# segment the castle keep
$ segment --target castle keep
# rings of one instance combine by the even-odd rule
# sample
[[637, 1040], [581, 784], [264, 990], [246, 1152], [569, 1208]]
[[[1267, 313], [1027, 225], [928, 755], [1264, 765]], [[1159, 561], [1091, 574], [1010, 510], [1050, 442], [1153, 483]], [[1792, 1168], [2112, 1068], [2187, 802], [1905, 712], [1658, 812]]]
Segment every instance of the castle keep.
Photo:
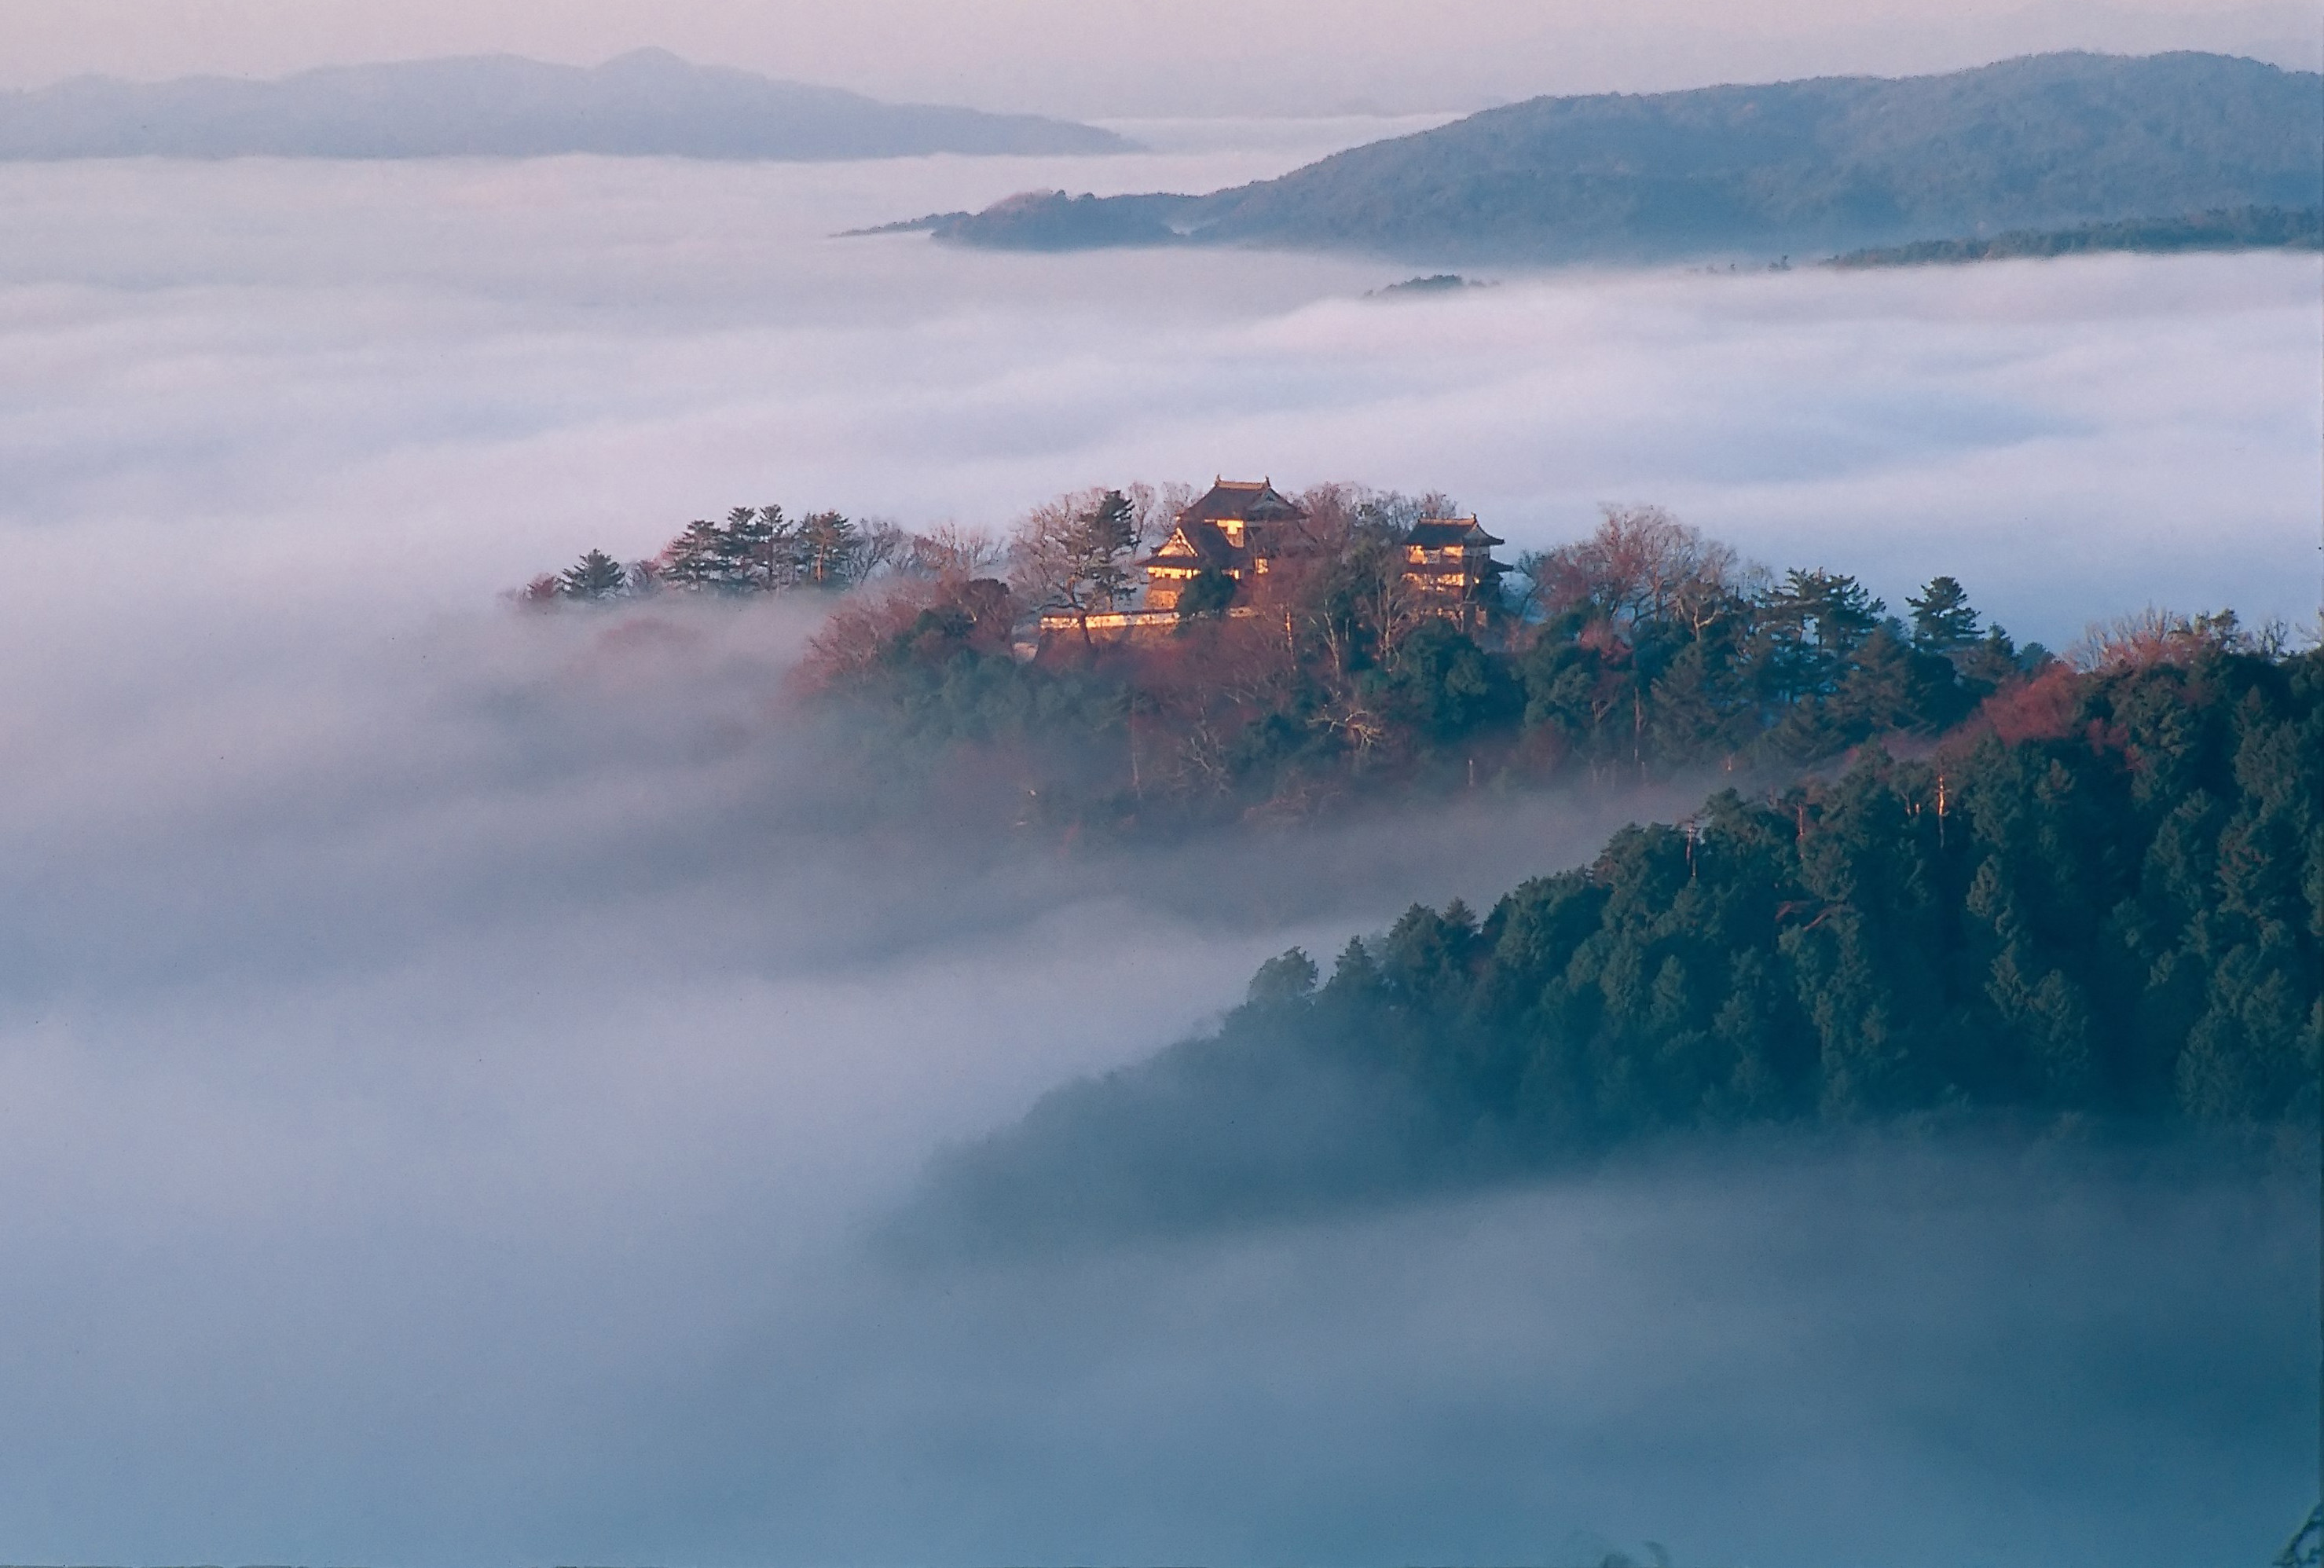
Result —
[[1171, 534], [1142, 565], [1146, 576], [1145, 604], [1149, 610], [1176, 612], [1185, 590], [1204, 569], [1218, 572], [1238, 582], [1269, 570], [1274, 560], [1314, 552], [1317, 544], [1306, 530], [1311, 520], [1308, 512], [1273, 488], [1270, 482], [1231, 482], [1219, 479], [1208, 493], [1177, 514]]
[[[1168, 633], [1179, 624], [1183, 602], [1206, 573], [1233, 584], [1236, 601], [1224, 613], [1239, 619], [1258, 613], [1250, 588], [1286, 563], [1321, 553], [1324, 547], [1307, 510], [1273, 487], [1270, 481], [1229, 481], [1220, 478], [1208, 492], [1176, 514], [1169, 536], [1139, 565], [1145, 581], [1138, 608], [1092, 612], [1053, 610], [1041, 614], [1042, 637], [1067, 632], [1104, 640]], [[1503, 569], [1489, 552], [1504, 541], [1486, 532], [1473, 515], [1464, 518], [1423, 518], [1411, 527], [1402, 542], [1402, 580], [1425, 613], [1451, 619], [1472, 632], [1482, 627], [1489, 589]]]

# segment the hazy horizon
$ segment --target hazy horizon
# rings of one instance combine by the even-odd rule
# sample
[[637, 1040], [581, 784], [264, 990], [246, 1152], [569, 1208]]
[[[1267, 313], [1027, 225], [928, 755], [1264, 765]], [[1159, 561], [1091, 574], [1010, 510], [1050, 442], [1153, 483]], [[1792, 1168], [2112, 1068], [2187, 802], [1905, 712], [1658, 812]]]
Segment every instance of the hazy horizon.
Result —
[[1655, 90], [1831, 74], [1904, 75], [1965, 68], [2015, 55], [2070, 48], [2136, 54], [2186, 48], [2241, 54], [2312, 70], [2324, 61], [2324, 18], [2285, 0], [2181, 0], [2171, 5], [2074, 0], [1955, 5], [1938, 16], [1899, 2], [1837, 8], [1824, 0], [1768, 0], [1746, 10], [1689, 0], [1619, 6], [1600, 0], [1548, 12], [1507, 0], [1468, 0], [1432, 10], [1425, 26], [1410, 12], [1380, 4], [1343, 10], [1321, 34], [1288, 0], [1255, 7], [1194, 0], [1141, 6], [1024, 0], [1011, 26], [997, 29], [956, 7], [900, 0], [775, 20], [731, 0], [700, 0], [676, 9], [630, 0], [474, 8], [432, 0], [384, 12], [340, 1], [219, 0], [162, 9], [152, 0], [28, 0], [10, 15], [0, 87], [32, 88], [87, 73], [153, 81], [196, 74], [277, 77], [308, 68], [500, 52], [588, 67], [640, 48], [666, 48], [694, 61], [901, 99], [1083, 117], [1462, 112], [1542, 94]]

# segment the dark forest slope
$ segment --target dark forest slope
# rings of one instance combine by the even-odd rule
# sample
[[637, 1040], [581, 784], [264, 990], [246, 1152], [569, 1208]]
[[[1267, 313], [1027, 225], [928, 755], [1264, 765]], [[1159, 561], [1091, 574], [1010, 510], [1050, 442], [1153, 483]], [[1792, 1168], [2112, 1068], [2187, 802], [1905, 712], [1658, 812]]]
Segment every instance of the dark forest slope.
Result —
[[128, 156], [214, 158], [250, 155], [362, 158], [584, 153], [806, 161], [949, 153], [1108, 153], [1130, 145], [1108, 131], [1066, 122], [943, 106], [888, 104], [837, 89], [778, 81], [732, 69], [696, 67], [662, 51], [644, 50], [590, 70], [501, 55], [316, 69], [272, 82], [204, 77], [148, 85], [88, 77], [36, 91], [0, 93], [0, 159], [30, 160]]
[[1870, 752], [1841, 778], [1757, 800], [1723, 793], [1689, 824], [1625, 829], [1593, 864], [1524, 882], [1485, 915], [1416, 906], [1382, 936], [1350, 943], [1326, 982], [1298, 952], [1270, 962], [1217, 1034], [1049, 1096], [1019, 1125], [939, 1165], [917, 1218], [945, 1236], [1037, 1243], [1309, 1212], [1568, 1164], [1645, 1138], [1757, 1127], [1845, 1127], [1890, 1118], [2016, 1118], [2038, 1126], [2225, 1130], [2267, 1139], [2313, 1132], [2324, 1009], [2324, 658], [2190, 642], [2081, 674], [2060, 665], [1996, 696], [1977, 723], [1918, 761]]
[[[1871, 244], [2246, 206], [2315, 207], [2324, 180], [2324, 81], [2247, 60], [2191, 52], [2133, 58], [2063, 52], [1911, 79], [1837, 78], [1656, 94], [1546, 97], [1489, 111], [1429, 132], [1352, 149], [1277, 179], [1196, 198], [1121, 198], [1195, 241], [1370, 251], [1431, 260], [1642, 258], [1741, 252], [1803, 254]], [[951, 223], [938, 232], [965, 244], [1067, 249], [1054, 212], [1036, 212], [1019, 207]], [[1093, 226], [1110, 216], [1101, 200], [1081, 210]], [[1116, 222], [1102, 243], [1121, 243]]]
[[2314, 251], [2324, 247], [2324, 210], [2253, 207], [2190, 214], [2173, 218], [2135, 219], [2057, 230], [2016, 230], [1981, 238], [1921, 241], [1900, 246], [1858, 250], [1833, 259], [1829, 264], [1846, 269], [1945, 264], [1992, 260], [2031, 259], [2106, 253], [2167, 254], [2264, 249]]

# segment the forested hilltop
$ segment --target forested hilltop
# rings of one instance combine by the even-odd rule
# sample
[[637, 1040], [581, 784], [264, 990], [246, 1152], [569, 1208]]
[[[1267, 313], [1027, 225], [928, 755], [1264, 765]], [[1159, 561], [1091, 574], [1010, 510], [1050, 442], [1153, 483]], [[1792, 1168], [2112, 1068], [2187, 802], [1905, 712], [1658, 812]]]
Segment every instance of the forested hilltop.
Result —
[[1129, 1069], [1052, 1093], [1018, 1126], [939, 1162], [906, 1230], [913, 1236], [1035, 1245], [1305, 1212], [1579, 1163], [1642, 1139], [1754, 1127], [1854, 1127], [1904, 1117], [1941, 1125], [2006, 1118], [2035, 1128], [2203, 1128], [2304, 1141], [2315, 1126], [2324, 1002], [2324, 653], [2261, 649], [2218, 621], [2145, 623], [1987, 701], [1976, 722], [1916, 760], [1868, 749], [1841, 777], [1756, 797], [1723, 791], [1681, 824], [1626, 828], [1593, 863], [1523, 882], [1480, 918], [1462, 905], [1412, 909], [1383, 936], [1350, 941], [1326, 978], [1296, 949], [1264, 965], [1221, 1029]]
[[1245, 581], [1194, 579], [1159, 637], [1108, 642], [1087, 626], [1129, 595], [1131, 560], [1188, 502], [1179, 487], [1080, 491], [1033, 510], [1008, 540], [751, 507], [688, 526], [656, 559], [623, 566], [598, 551], [526, 591], [535, 605], [597, 605], [663, 595], [829, 594], [799, 696], [845, 719], [884, 782], [935, 796], [999, 780], [992, 828], [1187, 832], [1231, 819], [1296, 819], [1360, 801], [1408, 811], [1468, 789], [1627, 786], [1707, 770], [1733, 781], [1683, 822], [1624, 829], [1592, 863], [1526, 881], [1487, 911], [1414, 907], [1385, 934], [1349, 941], [1327, 975], [1297, 950], [1268, 964], [1217, 1033], [1047, 1099], [1019, 1127], [942, 1161], [912, 1219], [946, 1235], [1026, 1239], [1183, 1225], [1376, 1199], [1583, 1161], [1643, 1139], [1720, 1130], [2009, 1118], [2036, 1126], [2225, 1129], [2262, 1141], [2314, 1127], [2324, 1001], [2324, 652], [2216, 614], [2139, 613], [2094, 630], [2062, 658], [1984, 624], [1960, 582], [1937, 576], [1893, 613], [1854, 578], [1819, 566], [1771, 573], [1655, 508], [1610, 509], [1591, 534], [1487, 575], [1457, 619], [1410, 593], [1409, 542], [1452, 503], [1337, 484], [1297, 498], [1308, 547]]
[[1007, 541], [955, 530], [927, 535], [767, 506], [691, 524], [656, 559], [624, 566], [599, 551], [526, 591], [532, 604], [603, 603], [659, 594], [828, 593], [831, 612], [801, 678], [815, 702], [852, 715], [881, 769], [945, 789], [965, 778], [1006, 780], [1006, 810], [1020, 824], [1138, 834], [1251, 816], [1296, 818], [1410, 793], [1592, 783], [1615, 787], [1700, 769], [1785, 779], [1875, 737], [1923, 746], [2052, 656], [1983, 623], [1960, 582], [1939, 576], [1895, 613], [1850, 576], [1815, 567], [1773, 573], [1654, 507], [1611, 509], [1589, 538], [1526, 557], [1485, 585], [1469, 625], [1444, 619], [1405, 576], [1406, 542], [1416, 518], [1448, 511], [1451, 502], [1327, 484], [1301, 493], [1310, 551], [1243, 584], [1200, 581], [1181, 604], [1175, 635], [1124, 644], [1056, 633], [1029, 643], [1031, 616], [1063, 606], [1100, 613], [1131, 596], [1136, 556], [1184, 503], [1183, 486], [1078, 492], [1033, 510]]
[[2251, 205], [2311, 208], [2324, 176], [2324, 88], [2317, 75], [2224, 56], [2184, 52], [2135, 58], [2056, 52], [1942, 75], [1903, 78], [1832, 78], [1652, 94], [1545, 97], [1487, 111], [1434, 130], [1351, 149], [1275, 179], [1201, 196], [1018, 197], [983, 212], [924, 220], [944, 240], [999, 248], [1066, 249], [1117, 244], [1219, 244], [1357, 250], [1422, 262], [1635, 260], [1736, 254], [1802, 256], [1953, 235], [2069, 226]]

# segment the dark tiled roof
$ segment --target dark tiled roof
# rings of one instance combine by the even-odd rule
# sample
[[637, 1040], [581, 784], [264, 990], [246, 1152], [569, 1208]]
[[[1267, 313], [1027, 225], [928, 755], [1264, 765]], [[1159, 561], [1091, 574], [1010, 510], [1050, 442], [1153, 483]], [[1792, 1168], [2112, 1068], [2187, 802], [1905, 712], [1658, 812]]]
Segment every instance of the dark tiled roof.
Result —
[[1306, 519], [1307, 512], [1273, 488], [1270, 482], [1231, 482], [1220, 478], [1210, 491], [1178, 514], [1180, 522], [1194, 520], [1288, 521]]
[[1423, 519], [1413, 525], [1406, 542], [1422, 548], [1437, 549], [1462, 547], [1492, 547], [1507, 542], [1484, 531], [1473, 516], [1464, 519]]
[[[1248, 565], [1249, 551], [1236, 548], [1213, 521], [1193, 518], [1182, 513], [1176, 531], [1148, 559], [1167, 564], [1191, 562], [1216, 569], [1235, 569]], [[1186, 548], [1181, 550], [1172, 548], [1183, 540]]]

